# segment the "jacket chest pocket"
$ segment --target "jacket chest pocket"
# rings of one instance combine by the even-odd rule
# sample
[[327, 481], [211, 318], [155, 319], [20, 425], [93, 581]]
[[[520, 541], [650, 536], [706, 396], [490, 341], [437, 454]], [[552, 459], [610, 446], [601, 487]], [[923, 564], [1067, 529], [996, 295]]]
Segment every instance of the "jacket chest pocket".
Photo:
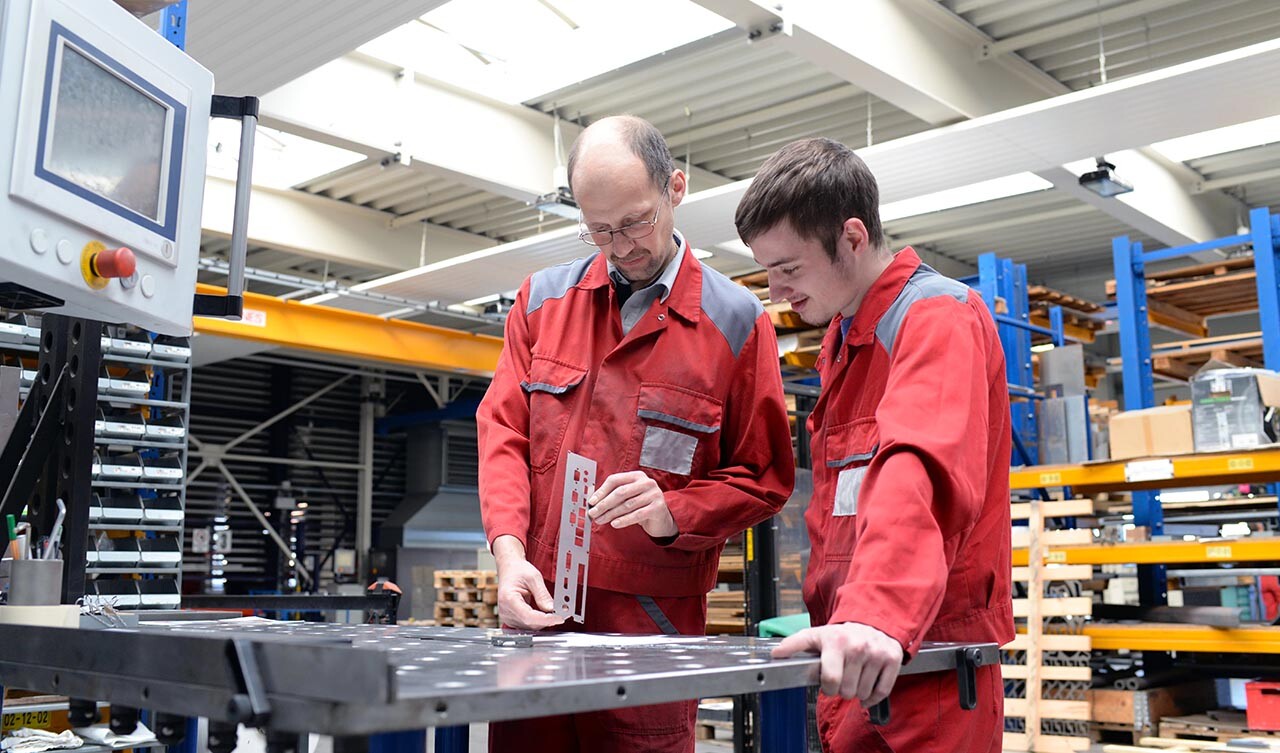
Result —
[[719, 443], [723, 409], [720, 402], [706, 395], [673, 386], [654, 384], [641, 384], [637, 412], [640, 426], [638, 432], [640, 448], [637, 463], [639, 467], [683, 477], [696, 478], [719, 462]]
[[530, 468], [536, 473], [541, 473], [555, 466], [560, 454], [564, 438], [572, 413], [576, 389], [586, 377], [587, 369], [535, 355], [531, 363], [528, 377], [520, 384], [529, 396], [529, 412]]
[[823, 457], [828, 474], [834, 475], [834, 497], [831, 515], [835, 517], [856, 516], [863, 483], [870, 463], [878, 450], [878, 429], [874, 417], [868, 417], [827, 428]]

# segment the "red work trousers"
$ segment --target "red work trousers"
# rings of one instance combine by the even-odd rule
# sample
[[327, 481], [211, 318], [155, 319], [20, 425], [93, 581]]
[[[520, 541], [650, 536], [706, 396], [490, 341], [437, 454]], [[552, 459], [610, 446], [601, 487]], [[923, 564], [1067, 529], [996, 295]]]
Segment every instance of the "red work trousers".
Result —
[[819, 694], [818, 709], [818, 724], [823, 750], [830, 753], [1001, 753], [1003, 737], [1003, 686], [999, 666], [984, 666], [977, 669], [977, 707], [967, 711], [960, 708], [956, 673], [952, 671], [900, 676], [890, 696], [890, 722], [883, 726], [871, 725], [867, 710], [858, 702]]
[[[489, 753], [693, 753], [697, 700], [493, 723], [489, 727]], [[568, 622], [551, 630], [579, 632], [611, 632], [629, 634], [653, 634], [665, 631], [635, 595], [591, 588], [587, 591], [585, 623]], [[703, 635], [706, 623], [706, 600], [704, 596], [685, 597], [652, 597], [651, 609], [654, 604], [680, 635]], [[553, 584], [547, 583], [548, 589], [554, 593]]]

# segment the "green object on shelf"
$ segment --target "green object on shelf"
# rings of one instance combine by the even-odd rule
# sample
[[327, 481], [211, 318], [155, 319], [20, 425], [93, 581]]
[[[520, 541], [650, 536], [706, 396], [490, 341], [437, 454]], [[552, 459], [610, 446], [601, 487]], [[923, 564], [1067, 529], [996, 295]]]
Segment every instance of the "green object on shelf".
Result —
[[782, 616], [764, 620], [759, 623], [758, 628], [760, 637], [786, 637], [811, 626], [808, 613]]

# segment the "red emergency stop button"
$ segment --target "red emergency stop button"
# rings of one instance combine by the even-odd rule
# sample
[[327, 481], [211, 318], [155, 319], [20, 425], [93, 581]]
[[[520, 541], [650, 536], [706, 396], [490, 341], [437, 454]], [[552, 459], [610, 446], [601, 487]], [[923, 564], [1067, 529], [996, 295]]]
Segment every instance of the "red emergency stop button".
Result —
[[112, 279], [127, 280], [135, 274], [137, 267], [137, 260], [133, 251], [125, 247], [109, 248], [99, 241], [91, 241], [82, 248], [81, 261], [81, 272], [88, 287], [94, 290], [104, 290]]
[[135, 254], [126, 246], [114, 249], [105, 249], [93, 255], [90, 260], [91, 269], [95, 275], [104, 278], [127, 278], [133, 275], [137, 266]]

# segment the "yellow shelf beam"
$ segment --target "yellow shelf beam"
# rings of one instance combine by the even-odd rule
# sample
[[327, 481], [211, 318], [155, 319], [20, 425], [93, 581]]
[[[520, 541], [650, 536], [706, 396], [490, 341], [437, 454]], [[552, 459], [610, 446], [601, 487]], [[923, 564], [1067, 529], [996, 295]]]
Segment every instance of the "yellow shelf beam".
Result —
[[[244, 299], [245, 317], [241, 322], [196, 316], [193, 321], [196, 333], [239, 339], [353, 359], [441, 372], [491, 376], [495, 369], [502, 346], [501, 338], [475, 334], [318, 305], [310, 305], [246, 292]], [[199, 293], [226, 294], [223, 288], [201, 284], [196, 287]]]
[[1094, 650], [1174, 651], [1187, 652], [1244, 653], [1280, 654], [1280, 627], [1266, 626], [1231, 628], [1219, 628], [1191, 625], [1147, 623], [1133, 624], [1094, 624], [1085, 625], [1084, 634], [1090, 638]]
[[1137, 470], [1135, 463], [1150, 463], [1151, 459], [1112, 461], [1073, 465], [1019, 467], [1011, 472], [1011, 488], [1018, 489], [1070, 486], [1081, 493], [1169, 488], [1193, 485], [1225, 484], [1280, 480], [1280, 448], [1272, 447], [1258, 450], [1195, 454], [1171, 457], [1172, 475], [1165, 478], [1153, 477], [1149, 467], [1142, 470], [1142, 480], [1130, 482], [1125, 472]]
[[[1045, 550], [1045, 562], [1053, 564], [1102, 565], [1107, 564], [1209, 564], [1229, 562], [1249, 562], [1280, 561], [1280, 537], [1259, 537], [1205, 542], [1193, 541], [1165, 541], [1058, 547], [1050, 547]], [[1028, 550], [1022, 549], [1012, 551], [1013, 566], [1024, 566], [1028, 565]]]

